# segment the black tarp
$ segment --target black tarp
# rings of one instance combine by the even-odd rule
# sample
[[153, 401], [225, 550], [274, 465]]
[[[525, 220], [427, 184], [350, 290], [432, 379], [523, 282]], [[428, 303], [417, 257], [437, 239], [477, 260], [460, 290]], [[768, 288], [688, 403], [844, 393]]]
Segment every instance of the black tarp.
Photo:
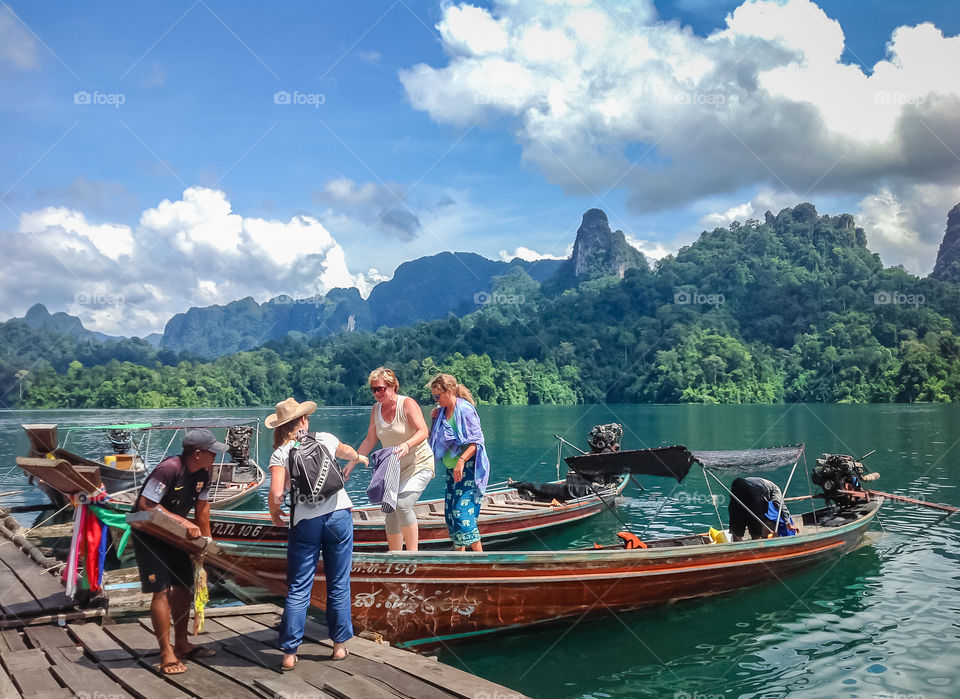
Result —
[[705, 467], [716, 470], [747, 473], [766, 470], [773, 470], [787, 466], [792, 466], [800, 457], [805, 444], [802, 443], [777, 447], [745, 450], [728, 450], [696, 451], [692, 452], [695, 460]]
[[694, 456], [685, 446], [677, 446], [650, 449], [621, 451], [609, 453], [588, 454], [566, 457], [565, 461], [571, 469], [587, 478], [601, 475], [620, 474], [650, 475], [676, 478], [680, 482], [685, 478], [694, 462]]

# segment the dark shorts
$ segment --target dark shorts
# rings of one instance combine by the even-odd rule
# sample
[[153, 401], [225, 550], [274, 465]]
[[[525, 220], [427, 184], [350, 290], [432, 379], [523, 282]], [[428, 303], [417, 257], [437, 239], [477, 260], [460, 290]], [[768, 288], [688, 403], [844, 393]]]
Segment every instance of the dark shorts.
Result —
[[140, 578], [142, 592], [150, 593], [157, 592], [172, 586], [181, 586], [189, 589], [193, 586], [194, 572], [193, 563], [189, 554], [154, 537], [134, 531], [132, 536]]

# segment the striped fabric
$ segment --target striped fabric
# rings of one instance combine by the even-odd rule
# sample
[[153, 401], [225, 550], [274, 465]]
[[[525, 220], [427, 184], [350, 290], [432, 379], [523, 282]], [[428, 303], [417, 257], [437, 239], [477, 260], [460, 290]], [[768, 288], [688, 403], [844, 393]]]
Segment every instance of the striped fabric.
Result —
[[393, 513], [396, 509], [397, 501], [399, 493], [400, 475], [400, 459], [397, 455], [395, 449], [391, 449], [391, 453], [386, 466], [386, 471], [384, 475], [384, 489], [382, 501], [381, 510], [386, 513]]

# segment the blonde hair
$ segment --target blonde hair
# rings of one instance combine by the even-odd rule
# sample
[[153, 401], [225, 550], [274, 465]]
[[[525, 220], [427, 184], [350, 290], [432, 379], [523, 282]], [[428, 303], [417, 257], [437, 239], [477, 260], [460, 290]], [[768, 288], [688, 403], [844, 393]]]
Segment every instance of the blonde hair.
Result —
[[294, 439], [296, 433], [304, 416], [301, 416], [287, 423], [278, 426], [274, 429], [273, 440], [273, 449], [276, 449], [290, 440]]
[[377, 379], [383, 380], [386, 385], [394, 388], [395, 391], [399, 392], [399, 383], [396, 377], [395, 372], [391, 369], [380, 366], [369, 373], [368, 380], [368, 384]]
[[472, 393], [466, 387], [458, 383], [455, 377], [449, 374], [440, 374], [432, 380], [430, 385], [432, 390], [438, 389], [443, 391], [456, 390], [458, 397], [465, 399], [473, 405], [476, 406]]

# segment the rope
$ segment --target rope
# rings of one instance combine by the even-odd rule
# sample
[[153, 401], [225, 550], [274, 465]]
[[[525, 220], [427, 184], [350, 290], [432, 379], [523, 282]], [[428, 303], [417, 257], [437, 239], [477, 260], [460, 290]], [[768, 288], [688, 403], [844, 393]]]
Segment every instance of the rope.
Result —
[[705, 477], [705, 482], [707, 486], [711, 499], [712, 504], [714, 506], [720, 528], [723, 529], [723, 522], [720, 514], [718, 505], [717, 500], [717, 496], [714, 495], [711, 488], [709, 480]]
[[[779, 528], [780, 520], [784, 506], [786, 495], [787, 493], [798, 463], [799, 463], [799, 458], [794, 463], [786, 484], [782, 492], [781, 501], [779, 506], [776, 526]], [[803, 449], [801, 449], [801, 454], [803, 453]]]

